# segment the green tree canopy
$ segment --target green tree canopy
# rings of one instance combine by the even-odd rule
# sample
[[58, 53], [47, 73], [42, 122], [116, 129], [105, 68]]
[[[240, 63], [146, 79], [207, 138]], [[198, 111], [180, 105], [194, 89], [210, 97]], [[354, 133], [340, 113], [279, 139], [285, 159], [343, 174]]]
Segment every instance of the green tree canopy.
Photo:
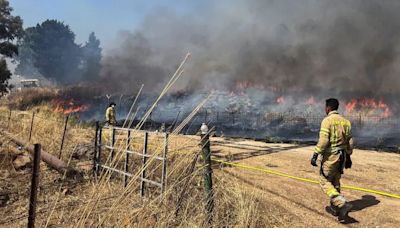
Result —
[[26, 29], [21, 45], [24, 56], [20, 58], [19, 70], [24, 69], [24, 64], [30, 64], [37, 68], [39, 73], [46, 78], [62, 83], [74, 82], [80, 79], [79, 67], [81, 60], [81, 49], [79, 45], [75, 44], [75, 35], [68, 26], [63, 23], [56, 20], [47, 20], [42, 23], [30, 28]]
[[8, 81], [11, 77], [11, 73], [8, 69], [5, 57], [12, 57], [18, 54], [18, 50], [17, 46], [13, 41], [21, 36], [23, 30], [22, 27], [22, 19], [17, 16], [12, 16], [11, 13], [13, 9], [9, 6], [9, 2], [5, 0], [0, 0], [0, 54], [1, 56], [0, 61], [0, 95], [4, 95], [7, 91], [8, 86]]
[[101, 53], [102, 49], [100, 47], [100, 42], [96, 37], [94, 32], [92, 32], [89, 36], [89, 38], [85, 45], [82, 48], [82, 61], [83, 79], [87, 81], [91, 81], [96, 79], [97, 78], [98, 78], [101, 66], [100, 62], [102, 57]]
[[24, 31], [24, 33], [23, 38], [19, 40], [18, 45], [18, 55], [16, 58], [17, 62], [18, 60], [18, 64], [15, 69], [15, 73], [19, 75], [31, 77], [36, 77], [40, 75], [40, 74], [35, 66], [33, 62], [34, 56], [33, 50], [31, 49], [32, 43], [32, 39], [30, 39], [31, 35], [34, 31], [34, 28], [29, 28]]

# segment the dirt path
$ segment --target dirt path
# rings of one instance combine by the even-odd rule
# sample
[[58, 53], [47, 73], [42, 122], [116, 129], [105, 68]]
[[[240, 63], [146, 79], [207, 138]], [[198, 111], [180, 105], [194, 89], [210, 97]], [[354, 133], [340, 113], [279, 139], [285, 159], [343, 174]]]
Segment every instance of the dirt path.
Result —
[[[325, 212], [325, 207], [329, 201], [318, 185], [276, 176], [260, 172], [231, 167], [224, 167], [223, 174], [243, 183], [243, 188], [250, 188], [257, 194], [261, 194], [266, 205], [276, 207], [276, 216], [281, 218], [285, 227], [303, 227], [307, 226], [320, 227], [339, 227], [344, 226], [337, 223], [333, 217]], [[269, 144], [247, 140], [226, 140], [219, 138], [212, 138], [212, 149], [215, 158], [225, 159], [237, 163], [274, 170], [296, 176], [317, 180], [318, 176], [318, 169], [312, 167], [309, 163], [313, 147], [308, 146], [284, 144]], [[342, 184], [378, 190], [400, 195], [400, 155], [396, 154], [361, 150], [355, 150], [353, 158], [353, 169], [347, 170], [342, 179]], [[400, 223], [400, 199], [396, 199], [347, 189], [343, 189], [343, 194], [355, 207], [349, 215], [353, 218], [348, 221], [350, 227], [398, 227]]]

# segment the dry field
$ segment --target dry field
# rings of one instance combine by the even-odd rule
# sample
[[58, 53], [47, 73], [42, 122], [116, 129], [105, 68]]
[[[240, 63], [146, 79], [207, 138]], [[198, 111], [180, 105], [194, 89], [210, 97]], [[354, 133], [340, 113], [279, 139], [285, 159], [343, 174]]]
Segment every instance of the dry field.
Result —
[[[233, 181], [242, 182], [242, 188], [248, 191], [254, 190], [254, 194], [262, 195], [263, 201], [262, 205], [275, 208], [272, 216], [279, 218], [284, 222], [278, 226], [291, 227], [340, 227], [329, 214], [325, 213], [325, 207], [329, 202], [318, 185], [298, 181], [255, 171], [249, 171], [234, 167], [223, 169], [224, 173], [229, 173]], [[318, 169], [311, 166], [309, 162], [313, 147], [308, 146], [285, 144], [269, 144], [245, 140], [233, 140], [213, 139], [214, 145], [213, 149], [215, 157], [225, 157], [237, 163], [268, 169], [310, 179], [318, 180]], [[342, 184], [383, 191], [400, 195], [400, 154], [361, 150], [355, 150], [353, 157], [353, 168], [346, 171], [342, 179]], [[347, 189], [343, 189], [343, 193], [354, 206], [354, 210], [350, 214], [349, 226], [356, 227], [397, 227], [400, 222], [400, 199], [396, 199]], [[270, 216], [265, 213], [260, 213], [265, 216]]]
[[[75, 120], [70, 124], [62, 160], [83, 171], [82, 177], [77, 179], [69, 179], [50, 169], [42, 162], [39, 195], [37, 227], [160, 227], [172, 226], [181, 227], [202, 227], [204, 219], [204, 193], [202, 187], [202, 162], [199, 160], [193, 173], [189, 172], [191, 164], [200, 150], [198, 136], [171, 135], [170, 139], [168, 167], [168, 188], [161, 199], [158, 189], [152, 189], [144, 199], [139, 197], [139, 183], [137, 179], [140, 173], [140, 161], [133, 159], [131, 171], [134, 175], [127, 188], [123, 188], [121, 176], [104, 173], [98, 179], [93, 176], [91, 170], [91, 149], [89, 145], [93, 144], [94, 129]], [[215, 212], [213, 222], [215, 227], [342, 227], [325, 210], [328, 200], [317, 185], [298, 181], [261, 172], [245, 170], [235, 167], [224, 166], [214, 163]], [[280, 144], [270, 144], [248, 140], [216, 138], [211, 139], [211, 147], [214, 158], [273, 170], [310, 179], [318, 179], [318, 169], [309, 166], [309, 159], [312, 153], [312, 147], [300, 145]], [[0, 204], [0, 227], [26, 227], [29, 190], [30, 168], [16, 171], [11, 163], [16, 156], [12, 150], [15, 146], [0, 134], [0, 200], [8, 197], [4, 204]], [[353, 158], [353, 168], [346, 171], [343, 180], [344, 184], [384, 191], [400, 195], [400, 171], [398, 167], [400, 160], [400, 154], [359, 150], [355, 150]], [[387, 197], [344, 189], [343, 193], [355, 206], [349, 226], [356, 227], [396, 227], [400, 222], [400, 200]], [[32, 136], [32, 142], [42, 142], [46, 151], [58, 155], [59, 144], [63, 115], [53, 115], [44, 105], [35, 108], [45, 118], [38, 121]], [[30, 110], [19, 115], [9, 131], [22, 138], [26, 138], [30, 122]], [[162, 134], [151, 134], [149, 148], [154, 154], [161, 153]], [[159, 166], [151, 161], [153, 171], [149, 175], [156, 179]], [[86, 148], [86, 156], [74, 157], [78, 148]], [[139, 151], [142, 147], [141, 141], [134, 141], [131, 146]], [[5, 130], [4, 118], [0, 119], [0, 129]], [[137, 132], [135, 136], [139, 137], [141, 133]], [[47, 121], [52, 118], [58, 121]], [[4, 114], [6, 109], [0, 109]]]

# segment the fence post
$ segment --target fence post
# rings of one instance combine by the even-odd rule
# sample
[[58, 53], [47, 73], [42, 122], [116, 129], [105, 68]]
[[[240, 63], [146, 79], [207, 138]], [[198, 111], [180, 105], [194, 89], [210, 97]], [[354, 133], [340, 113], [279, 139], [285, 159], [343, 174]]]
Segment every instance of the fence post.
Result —
[[35, 144], [34, 147], [34, 156], [32, 173], [31, 186], [30, 198], [29, 205], [28, 227], [29, 228], [34, 228], [35, 224], [36, 211], [37, 197], [37, 190], [39, 183], [40, 162], [41, 150], [41, 145], [39, 144]]
[[[127, 173], [128, 173], [129, 165], [129, 153], [126, 151], [125, 152], [125, 157], [124, 172]], [[127, 135], [127, 143], [126, 150], [131, 151], [130, 150], [131, 136], [131, 131], [129, 128]], [[127, 175], [124, 175], [124, 187], [127, 187], [128, 183], [128, 179], [129, 180]]]
[[95, 176], [97, 173], [97, 165], [98, 149], [98, 139], [99, 127], [99, 123], [100, 122], [96, 121], [95, 126], [95, 131], [94, 144], [94, 148], [93, 165], [93, 169]]
[[144, 139], [143, 156], [143, 165], [142, 169], [141, 178], [140, 193], [141, 197], [143, 197], [145, 192], [145, 183], [144, 179], [146, 178], [146, 169], [147, 155], [148, 137], [148, 132], [145, 132]]
[[168, 146], [168, 142], [169, 134], [167, 133], [166, 132], [164, 142], [163, 159], [162, 169], [161, 186], [161, 192], [164, 193], [166, 185], [167, 180], [166, 178], [167, 158]]
[[[59, 158], [61, 159], [62, 152], [64, 144], [65, 137], [68, 123], [69, 117], [69, 115], [67, 115], [65, 119], [65, 121], [63, 133], [61, 143], [59, 154]], [[96, 127], [97, 131], [96, 129], [96, 135], [98, 130]], [[98, 124], [98, 122], [95, 123]]]
[[207, 196], [206, 203], [206, 213], [207, 211], [206, 220], [206, 224], [211, 227], [212, 220], [212, 216], [214, 205], [213, 195], [212, 176], [211, 158], [211, 154], [209, 136], [208, 127], [204, 124], [201, 128], [201, 150], [204, 163], [204, 188]]
[[31, 122], [31, 124], [30, 128], [28, 141], [31, 141], [31, 139], [33, 128], [35, 114], [33, 111]]
[[101, 161], [101, 157], [102, 141], [102, 136], [103, 126], [102, 128], [99, 124], [98, 139], [98, 146], [96, 162], [97, 163], [96, 166], [96, 174], [97, 176], [100, 175]]
[[8, 120], [7, 129], [8, 131], [10, 128], [12, 114], [12, 110], [10, 109]]

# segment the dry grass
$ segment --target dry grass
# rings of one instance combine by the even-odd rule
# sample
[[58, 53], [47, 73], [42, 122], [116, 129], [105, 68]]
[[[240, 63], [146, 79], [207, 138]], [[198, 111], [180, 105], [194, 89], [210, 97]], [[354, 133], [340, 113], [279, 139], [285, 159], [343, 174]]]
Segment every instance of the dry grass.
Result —
[[[62, 181], [59, 174], [49, 170], [43, 165], [42, 169], [43, 177], [41, 181], [45, 186], [40, 194], [39, 211], [45, 211], [39, 214], [38, 223], [50, 225], [63, 224], [69, 226], [97, 226], [102, 224], [107, 227], [133, 226], [144, 227], [152, 226], [159, 227], [171, 226], [184, 227], [190, 226], [201, 227], [204, 221], [205, 196], [202, 185], [202, 165], [199, 161], [193, 174], [189, 172], [189, 165], [200, 150], [198, 143], [198, 139], [176, 135], [172, 135], [169, 140], [168, 181], [168, 187], [161, 200], [159, 189], [150, 188], [146, 198], [141, 199], [138, 194], [139, 182], [137, 178], [141, 172], [140, 159], [132, 159], [131, 172], [137, 176], [132, 179], [127, 188], [122, 188], [121, 177], [104, 173], [97, 181], [91, 176], [88, 180], [71, 182], [66, 180]], [[215, 212], [213, 224], [217, 227], [229, 226], [252, 227], [262, 224], [257, 211], [259, 207], [257, 198], [250, 192], [241, 189], [239, 184], [229, 181], [221, 171], [216, 166], [215, 179]], [[39, 106], [30, 110], [16, 113], [12, 119], [11, 132], [21, 138], [26, 138], [29, 134], [31, 115], [33, 111], [44, 118], [35, 120], [32, 138], [32, 142], [40, 142], [49, 153], [57, 154], [59, 146], [57, 140], [61, 134], [63, 116], [51, 113], [47, 106]], [[63, 160], [67, 162], [75, 145], [93, 142], [93, 129], [83, 127], [76, 123], [72, 123], [69, 128]], [[154, 154], [159, 154], [163, 144], [163, 134], [150, 134], [149, 143], [149, 151]], [[16, 202], [9, 206], [9, 209], [24, 215], [26, 213], [27, 193], [26, 190]], [[150, 160], [148, 170], [150, 178], [158, 178], [160, 163], [154, 160]], [[15, 190], [29, 183], [29, 175], [24, 175], [14, 171], [14, 175], [20, 175], [19, 182], [9, 189]], [[142, 132], [137, 132], [132, 136], [138, 139], [132, 141], [131, 147], [137, 150], [142, 150]], [[174, 216], [179, 197], [184, 197], [178, 216]], [[182, 191], [183, 186], [188, 178], [189, 184], [186, 190]], [[120, 143], [124, 137], [120, 134]], [[104, 141], [110, 140], [105, 135]], [[26, 224], [23, 219], [19, 224]], [[1, 113], [7, 113], [4, 108]], [[5, 118], [1, 118], [3, 125]], [[10, 220], [17, 216], [10, 216]], [[3, 148], [4, 153], [7, 148]]]
[[[193, 173], [189, 173], [192, 161], [200, 151], [198, 136], [170, 135], [168, 161], [168, 183], [166, 191], [161, 198], [159, 188], [149, 188], [144, 199], [139, 196], [139, 176], [141, 172], [141, 158], [132, 156], [130, 170], [134, 175], [127, 188], [122, 188], [122, 176], [104, 172], [97, 180], [90, 173], [82, 180], [64, 180], [60, 174], [48, 169], [43, 163], [38, 208], [38, 225], [45, 227], [123, 227], [203, 227], [205, 219], [205, 194], [203, 188], [203, 171], [202, 160], [198, 161]], [[214, 227], [264, 227], [315, 226], [319, 223], [334, 227], [338, 225], [322, 211], [326, 199], [318, 187], [280, 178], [213, 164], [215, 199], [215, 208], [213, 222]], [[313, 179], [317, 176], [305, 161], [308, 161], [310, 148], [299, 145], [279, 144], [267, 144], [245, 140], [237, 140], [229, 141], [213, 137], [213, 150], [216, 156], [222, 156], [226, 159], [240, 159], [240, 162], [258, 167], [271, 166], [275, 170]], [[7, 150], [10, 144], [0, 137], [2, 143], [1, 152], [0, 192], [11, 192], [11, 203], [0, 210], [5, 216], [0, 219], [0, 227], [26, 227], [30, 171], [15, 171], [11, 164], [14, 155]], [[399, 191], [398, 178], [386, 174], [398, 174], [396, 163], [400, 159], [399, 155], [362, 151], [355, 151], [355, 167], [343, 177], [345, 184], [374, 188], [395, 193]], [[37, 120], [33, 134], [33, 139], [44, 144], [44, 148], [50, 153], [57, 154], [59, 146], [56, 142], [61, 137], [60, 123], [48, 119], [63, 120], [62, 115], [52, 113], [46, 106], [39, 106], [29, 110], [17, 113], [12, 127], [12, 132], [22, 138], [27, 138], [32, 111], [45, 116], [47, 121]], [[379, 198], [383, 203], [371, 210], [367, 209], [355, 215], [369, 222], [362, 224], [374, 226], [381, 224], [391, 225], [398, 221], [393, 215], [399, 208], [395, 201]], [[94, 129], [72, 121], [69, 128], [63, 160], [68, 163], [75, 145], [93, 143]], [[118, 132], [117, 145], [119, 149], [114, 162], [107, 161], [109, 152], [103, 151], [103, 162], [122, 168], [124, 155], [120, 152], [125, 148], [126, 133]], [[163, 147], [163, 134], [151, 133], [149, 137], [149, 154], [160, 155]], [[147, 169], [150, 178], [156, 180], [160, 177], [160, 162], [150, 158]], [[130, 147], [138, 152], [143, 149], [143, 131], [134, 131]], [[364, 194], [345, 190], [345, 195], [356, 201]], [[4, 127], [7, 115], [0, 115], [0, 126]], [[103, 142], [109, 143], [109, 132], [104, 132]], [[183, 199], [177, 217], [175, 213], [178, 206], [179, 199]], [[379, 218], [380, 211], [384, 211], [387, 219]], [[70, 164], [74, 165], [81, 161], [72, 159]], [[1, 113], [7, 113], [7, 109], [0, 108]], [[379, 220], [367, 220], [376, 216]]]
[[[130, 170], [133, 175], [127, 187], [123, 189], [120, 176], [104, 171], [97, 179], [90, 173], [82, 180], [67, 180], [42, 164], [37, 223], [41, 226], [48, 226], [95, 227], [101, 226], [110, 227], [164, 227], [168, 226], [185, 227], [189, 226], [198, 227], [204, 226], [205, 216], [205, 196], [202, 184], [202, 162], [198, 161], [193, 172], [190, 171], [191, 164], [200, 151], [199, 138], [181, 136], [177, 134], [203, 105], [205, 100], [178, 126], [176, 131], [169, 137], [169, 144], [167, 178], [168, 183], [167, 188], [163, 194], [156, 188], [148, 187], [145, 198], [139, 197], [139, 177], [143, 169], [140, 158], [132, 158]], [[64, 115], [53, 113], [51, 108], [46, 102], [57, 96], [58, 91], [54, 89], [40, 89], [33, 92], [25, 91], [10, 96], [3, 103], [10, 107], [22, 109], [25, 111], [13, 111], [9, 127], [7, 108], [0, 108], [0, 127], [6, 128], [17, 137], [28, 140], [33, 112], [35, 115], [31, 143], [41, 143], [44, 150], [58, 157], [64, 121]], [[258, 212], [260, 199], [250, 190], [242, 189], [238, 183], [229, 181], [223, 172], [219, 172], [219, 167], [215, 167], [214, 182], [215, 207], [213, 219], [213, 226], [218, 227], [236, 226], [243, 227], [253, 227], [266, 225]], [[28, 191], [20, 192], [20, 189], [29, 189], [29, 170], [25, 173], [18, 172], [9, 167], [7, 173], [12, 173], [13, 179], [8, 176], [1, 182], [6, 184], [7, 192], [17, 192], [18, 197], [4, 209], [7, 216], [0, 220], [2, 226], [26, 226]], [[82, 125], [73, 117], [69, 124], [63, 152], [62, 160], [69, 163], [73, 166], [80, 161], [70, 159], [76, 145], [93, 143], [94, 131], [93, 127]], [[110, 166], [121, 167], [124, 158], [125, 136], [119, 133], [117, 137], [117, 144], [118, 148], [115, 158], [112, 162], [107, 153], [103, 153], [103, 162]], [[149, 143], [149, 153], [158, 156], [163, 152], [163, 138], [161, 134], [150, 134]], [[147, 164], [148, 177], [157, 180], [159, 176], [161, 163], [151, 157]], [[135, 150], [142, 150], [142, 132], [134, 130], [133, 137], [138, 139], [131, 142], [131, 148]], [[160, 99], [183, 72], [180, 67], [160, 95]], [[9, 142], [3, 142], [2, 153], [7, 153]], [[105, 133], [102, 142], [109, 143], [109, 134]], [[10, 163], [12, 159], [2, 159], [6, 163]], [[18, 180], [11, 184], [11, 180]], [[179, 206], [179, 213], [175, 212]]]
[[0, 104], [3, 106], [7, 106], [12, 109], [25, 110], [39, 105], [44, 104], [56, 98], [60, 94], [60, 90], [56, 88], [33, 88], [31, 89], [25, 89], [19, 92], [12, 93], [7, 96], [1, 100]]

